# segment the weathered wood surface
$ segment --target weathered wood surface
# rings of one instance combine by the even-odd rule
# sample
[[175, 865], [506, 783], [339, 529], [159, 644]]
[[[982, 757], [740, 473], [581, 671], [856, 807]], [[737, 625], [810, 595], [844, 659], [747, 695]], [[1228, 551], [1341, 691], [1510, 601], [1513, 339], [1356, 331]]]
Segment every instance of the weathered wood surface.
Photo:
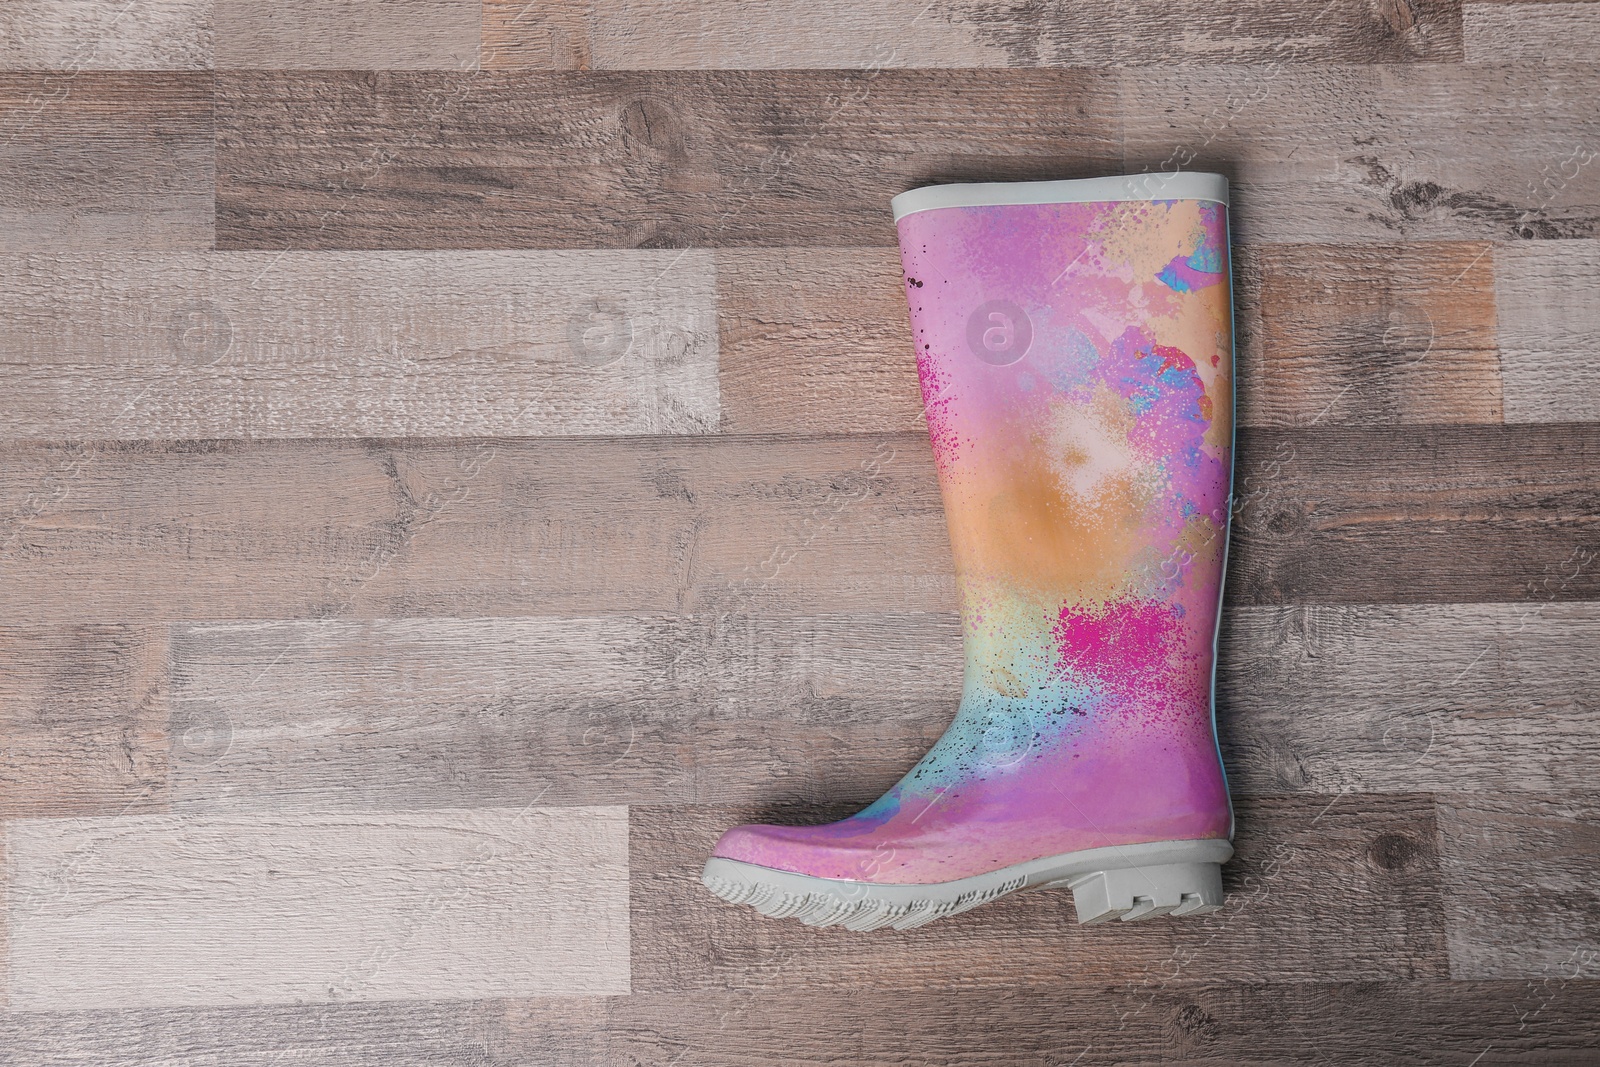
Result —
[[1559, 242], [1529, 242], [1500, 250], [1495, 259], [1495, 293], [1507, 422], [1600, 420], [1600, 241], [1563, 241]]
[[458, 70], [475, 69], [478, 59], [480, 4], [477, 0], [294, 0], [263, 4], [242, 0], [213, 0], [216, 44], [215, 64], [218, 69], [425, 69]]
[[1600, 43], [1600, 31], [1592, 4], [1586, 1], [1561, 3], [1525, 2], [1521, 0], [1499, 0], [1488, 3], [1465, 2], [1462, 11], [1462, 31], [1464, 58], [1469, 63], [1503, 63], [1509, 61], [1533, 63], [1560, 62], [1592, 63]]
[[[306, 1064], [910, 1064], [1287, 1063], [1591, 1064], [1600, 1053], [1600, 908], [1596, 905], [1597, 389], [1600, 3], [1330, 0], [1310, 5], [872, 3], [367, 0], [251, 6], [238, 0], [12, 0], [0, 15], [0, 709], [8, 1003], [0, 1018], [0, 1062], [181, 1067]], [[1014, 897], [909, 935], [818, 932], [721, 904], [694, 877], [717, 831], [745, 817], [822, 820], [870, 801], [926, 748], [953, 711], [961, 683], [950, 557], [911, 364], [889, 197], [925, 182], [1070, 177], [1180, 166], [1232, 178], [1239, 358], [1237, 514], [1218, 688], [1220, 738], [1239, 804], [1228, 908], [1210, 919], [1079, 929], [1063, 894]], [[605, 835], [493, 832], [532, 803], [558, 821], [606, 807]], [[384, 963], [341, 991], [350, 956]], [[510, 862], [474, 866], [486, 839]], [[566, 935], [525, 935], [562, 915]]]
[[170, 675], [165, 627], [135, 625], [87, 626], [75, 625], [29, 629], [7, 625], [0, 628], [0, 730], [5, 736], [4, 758], [0, 762], [0, 818], [94, 815], [161, 810], [167, 802]]
[[105, 248], [198, 249], [211, 247], [214, 234], [214, 160], [212, 76], [208, 73], [120, 73], [69, 70], [37, 73], [0, 73], [0, 252]]
[[10, 0], [0, 8], [0, 70], [55, 71], [69, 72], [116, 69], [149, 70], [196, 70], [210, 67], [213, 0]]
[[[917, 434], [788, 440], [728, 437], [515, 441], [9, 446], [0, 478], [5, 533], [0, 551], [0, 588], [17, 623], [299, 617], [493, 616], [770, 610], [786, 613], [949, 610], [955, 601], [949, 549], [927, 438]], [[1231, 604], [1534, 602], [1593, 599], [1600, 584], [1591, 531], [1600, 467], [1600, 435], [1592, 425], [1513, 427], [1316, 428], [1242, 433], [1229, 593]]]
[[1453, 978], [1524, 976], [1543, 995], [1554, 995], [1568, 982], [1600, 977], [1600, 889], [1595, 878], [1596, 855], [1600, 855], [1600, 802], [1592, 791], [1592, 776], [1589, 789], [1576, 783], [1557, 796], [1513, 798], [1492, 792], [1440, 796], [1438, 817], [1443, 878], [1453, 888], [1444, 897]]
[[[806, 1014], [798, 1015], [794, 991], [764, 992], [761, 969], [752, 968], [739, 989], [690, 997], [672, 993], [637, 993], [629, 997], [18, 1014], [0, 1019], [0, 1035], [20, 1062], [92, 1062], [110, 1067], [200, 1067], [223, 1062], [255, 1067], [292, 1063], [328, 1067], [475, 1067], [498, 1060], [565, 1067], [665, 1067], [689, 1063], [728, 1067], [759, 1067], [776, 1062], [807, 1065], [864, 1064], [900, 1067], [932, 1062], [962, 1067], [990, 1067], [1002, 1049], [1005, 1064], [1032, 1067], [1140, 1062], [1230, 1064], [1253, 1067], [1319, 1063], [1530, 1065], [1577, 1067], [1591, 1062], [1600, 982], [1578, 979], [1546, 990], [1523, 981], [1307, 982], [1268, 984], [1205, 981], [1141, 981], [1033, 990], [897, 991], [890, 997], [822, 987], [805, 992]], [[785, 956], [773, 953], [768, 966], [781, 966]]]
[[857, 67], [1054, 67], [1158, 64], [1179, 61], [1214, 63], [1338, 63], [1460, 59], [1462, 10], [1453, 2], [1380, 6], [1336, 0], [1306, 11], [1258, 2], [1220, 8], [1202, 3], [1162, 4], [1147, 1], [1114, 8], [1064, 3], [1007, 8], [964, 0], [828, 0], [822, 3], [768, 0], [755, 7], [727, 0], [689, 5], [677, 0], [612, 4], [574, 0], [531, 6], [511, 0], [484, 0], [484, 38], [490, 66], [529, 69], [840, 68]]
[[[182, 811], [318, 811], [395, 805], [456, 807], [510, 803], [537, 784], [551, 803], [714, 804], [870, 802], [916, 761], [953, 715], [962, 688], [959, 626], [953, 613], [903, 615], [859, 614], [790, 618], [742, 615], [217, 624], [176, 628], [172, 638], [170, 804]], [[1231, 780], [1245, 794], [1433, 791], [1514, 793], [1582, 790], [1600, 771], [1593, 693], [1600, 690], [1600, 612], [1595, 605], [1529, 601], [1525, 604], [1234, 609], [1223, 618], [1218, 723]]]
[[532, 796], [520, 807], [449, 811], [231, 817], [148, 815], [76, 820], [16, 820], [6, 825], [9, 1007], [14, 1011], [386, 1000], [466, 999], [539, 995], [615, 995], [629, 992], [628, 815], [624, 807], [545, 808]]
[[715, 270], [709, 251], [588, 252], [41, 254], [0, 260], [0, 378], [8, 393], [0, 437], [49, 440], [615, 435], [706, 432], [718, 426]]
[[[227, 248], [365, 248], [818, 245], [893, 245], [887, 200], [906, 188], [934, 181], [1061, 178], [1126, 169], [1223, 169], [1234, 181], [1234, 234], [1248, 244], [1591, 237], [1600, 223], [1600, 167], [1586, 166], [1552, 190], [1549, 177], [1581, 159], [1593, 134], [1592, 101], [1600, 74], [1585, 65], [1310, 67], [1282, 64], [1230, 68], [1200, 65], [1133, 71], [997, 71], [980, 79], [938, 71], [563, 73], [559, 72], [217, 74], [218, 243]], [[1485, 138], [1498, 138], [1516, 151], [1482, 151]]]

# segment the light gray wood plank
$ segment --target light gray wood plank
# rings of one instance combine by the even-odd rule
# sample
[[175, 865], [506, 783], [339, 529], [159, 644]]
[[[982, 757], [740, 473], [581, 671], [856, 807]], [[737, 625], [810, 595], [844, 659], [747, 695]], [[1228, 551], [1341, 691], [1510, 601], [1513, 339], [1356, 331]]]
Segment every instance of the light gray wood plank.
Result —
[[[173, 637], [172, 805], [202, 812], [503, 804], [546, 781], [552, 803], [729, 804], [871, 801], [914, 763], [948, 723], [960, 700], [962, 656], [955, 614], [853, 614], [791, 617], [744, 615], [247, 623], [178, 627]], [[1388, 792], [1413, 788], [1514, 794], [1580, 790], [1600, 772], [1600, 742], [1592, 727], [1600, 681], [1600, 606], [1531, 601], [1526, 604], [1301, 608], [1233, 607], [1223, 614], [1218, 724], [1231, 779], [1242, 794]]]
[[[519, 809], [238, 817], [130, 816], [106, 819], [13, 821], [7, 825], [10, 1004], [13, 1011], [551, 995], [616, 995], [629, 991], [627, 812], [621, 808], [541, 808], [531, 805]], [[51, 879], [70, 860], [70, 878]]]
[[[1501, 246], [1495, 253], [1495, 283], [1507, 422], [1600, 420], [1600, 241], [1537, 241]], [[1600, 169], [1599, 161], [1589, 163], [1589, 169]], [[1561, 176], [1573, 172], [1570, 164]]]
[[1442, 795], [1438, 800], [1441, 859], [1446, 885], [1445, 902], [1452, 977], [1459, 979], [1491, 977], [1528, 978], [1531, 993], [1540, 998], [1562, 995], [1566, 984], [1600, 978], [1600, 800], [1591, 792], [1545, 797], [1483, 793]]
[[1600, 70], [1592, 64], [1542, 65], [1507, 62], [1494, 65], [1330, 66], [1314, 68], [1269, 64], [1229, 67], [1181, 66], [1125, 72], [1121, 77], [1126, 163], [1131, 170], [1221, 169], [1233, 178], [1233, 235], [1246, 243], [1483, 240], [1593, 236], [1600, 227], [1600, 167], [1589, 165], [1555, 190], [1545, 187], [1546, 179], [1595, 146], [1592, 100], [1600, 90]]
[[1218, 720], [1234, 785], [1247, 794], [1296, 790], [1377, 792], [1409, 789], [1516, 794], [1586, 789], [1600, 771], [1600, 738], [1594, 730], [1600, 671], [1600, 607], [1552, 600], [1571, 571], [1597, 563], [1592, 554], [1549, 569], [1550, 587], [1535, 590], [1523, 604], [1281, 608], [1225, 611], [1218, 693]]
[[1224, 10], [1200, 3], [1166, 4], [1143, 2], [1115, 9], [1055, 3], [1010, 9], [963, 0], [927, 3], [922, 0], [822, 0], [767, 0], [756, 7], [727, 0], [689, 5], [677, 0], [648, 0], [630, 3], [568, 3], [530, 6], [513, 0], [486, 0], [485, 39], [501, 66], [613, 69], [917, 67], [1017, 67], [1151, 64], [1176, 61], [1227, 62], [1348, 62], [1460, 58], [1460, 13], [1453, 3], [1432, 3], [1383, 8], [1340, 0], [1303, 11], [1257, 2]]
[[208, 68], [211, 64], [212, 32], [212, 0], [10, 0], [0, 7], [0, 70], [66, 71], [118, 69], [147, 70], [188, 70]]
[[[0, 764], [0, 818], [106, 814], [164, 810], [167, 800], [169, 697], [165, 627], [118, 626], [0, 627], [0, 730], [5, 736], [5, 758]], [[201, 736], [194, 734], [188, 744], [199, 744]]]
[[107, 253], [0, 257], [0, 385], [11, 398], [0, 421], [0, 435], [13, 438], [118, 440], [208, 438], [592, 435], [707, 432], [719, 424], [714, 264], [708, 251], [566, 252]]
[[480, 0], [295, 0], [264, 5], [243, 0], [215, 0], [216, 64], [219, 69], [474, 69], [477, 65], [480, 13]]
[[1600, 8], [1589, 2], [1559, 3], [1466, 3], [1462, 10], [1464, 55], [1467, 63], [1544, 62], [1592, 63], [1600, 50]]
[[213, 244], [215, 176], [211, 74], [205, 73], [66, 72], [0, 74], [0, 251], [103, 249], [205, 249]]
[[924, 616], [832, 615], [797, 619], [727, 614], [704, 616], [286, 622], [177, 627], [174, 637], [173, 716], [213, 725], [214, 746], [173, 745], [177, 809], [203, 812], [506, 804], [539, 785], [552, 803], [751, 802], [779, 794], [790, 801], [859, 795], [888, 785], [913, 764], [946, 726], [960, 698], [960, 627], [953, 613]]

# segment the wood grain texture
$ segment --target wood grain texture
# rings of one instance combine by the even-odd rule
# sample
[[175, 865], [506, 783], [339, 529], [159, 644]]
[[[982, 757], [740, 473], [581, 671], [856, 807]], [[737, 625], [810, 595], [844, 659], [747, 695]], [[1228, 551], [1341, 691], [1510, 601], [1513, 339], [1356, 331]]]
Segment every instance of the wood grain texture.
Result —
[[[1092, 986], [1153, 979], [1224, 978], [1257, 982], [1441, 977], [1444, 972], [1442, 908], [1435, 894], [1439, 876], [1432, 800], [1426, 796], [1238, 798], [1236, 856], [1224, 869], [1229, 903], [1222, 912], [1189, 925], [1078, 927], [1068, 895], [1045, 891], [1013, 895], [987, 906], [988, 916], [956, 917], [930, 936], [876, 938], [868, 952], [860, 938], [832, 936], [793, 924], [788, 927], [727, 905], [705, 891], [695, 877], [722, 828], [755, 819], [805, 823], [845, 814], [839, 811], [708, 808], [632, 809], [634, 988], [638, 993], [738, 989], [756, 978], [763, 992], [797, 994], [820, 986], [891, 998], [902, 991], [995, 989], [1026, 995], [1068, 984]], [[1307, 924], [1303, 913], [1315, 905], [1320, 921]]]
[[[1600, 420], [1600, 280], [1600, 241], [1563, 241], [1559, 242], [1524, 242], [1500, 249], [1495, 258], [1495, 293], [1498, 310], [1498, 329], [1508, 422]], [[1572, 173], [1576, 158], [1557, 178]], [[1600, 158], [1599, 144], [1590, 159]]]
[[[1600, 691], [1600, 613], [1593, 604], [1565, 604], [1535, 596], [1520, 604], [1236, 609], [1223, 617], [1217, 696], [1219, 729], [1231, 784], [1254, 794], [1304, 790], [1328, 793], [1401, 791], [1418, 788], [1488, 796], [1585, 791], [1600, 769], [1600, 739], [1594, 734], [1595, 693]], [[1577, 563], [1552, 571], [1552, 589]]]
[[480, 0], [304, 0], [264, 5], [243, 0], [215, 0], [216, 66], [220, 69], [298, 69], [385, 70], [474, 69], [478, 63]]
[[1501, 385], [1496, 346], [1492, 248], [1484, 243], [1416, 243], [1412, 244], [1320, 246], [1282, 245], [1240, 249], [1235, 256], [1239, 415], [1241, 425], [1401, 423], [1496, 423], [1502, 421]]
[[947, 724], [959, 698], [960, 644], [955, 616], [769, 618], [725, 615], [691, 616], [260, 623], [180, 627], [174, 635], [172, 706], [192, 721], [216, 723], [228, 740], [222, 747], [174, 746], [176, 808], [185, 811], [268, 811], [504, 804], [539, 790], [545, 803], [749, 803], [778, 796], [790, 802], [876, 796], [919, 758]]
[[1600, 9], [1587, 2], [1559, 3], [1465, 3], [1462, 14], [1464, 57], [1468, 63], [1543, 62], [1592, 62], [1600, 43]]
[[[1240, 247], [1235, 250], [1239, 374], [1238, 417], [1244, 426], [1500, 422], [1502, 418], [1490, 247], [1484, 243], [1419, 243], [1382, 245]], [[897, 432], [921, 426], [923, 419], [897, 254], [893, 249], [718, 249], [719, 317], [724, 430], [750, 433]], [[1532, 394], [1559, 383], [1531, 383]]]
[[199, 70], [212, 65], [212, 0], [10, 0], [0, 8], [0, 70], [57, 71], [68, 72], [115, 69], [150, 70]]
[[[949, 612], [911, 615], [847, 614], [789, 618], [745, 615], [253, 623], [178, 627], [173, 638], [171, 805], [199, 813], [504, 805], [539, 788], [550, 804], [869, 804], [913, 764], [946, 726], [960, 699], [962, 662], [958, 618]], [[1231, 782], [1246, 794], [1385, 792], [1414, 788], [1511, 793], [1581, 791], [1600, 771], [1591, 692], [1600, 689], [1600, 613], [1593, 603], [1232, 609], [1223, 616], [1217, 719]]]
[[710, 252], [634, 252], [85, 254], [0, 258], [0, 382], [9, 397], [0, 433], [8, 438], [109, 440], [487, 435], [522, 436], [706, 432], [718, 426], [715, 280]]
[[106, 815], [164, 809], [167, 800], [168, 738], [167, 634], [163, 628], [134, 626], [73, 626], [33, 629], [0, 627], [0, 720], [6, 740], [5, 757], [0, 764], [0, 818]]
[[1512, 798], [1492, 793], [1441, 796], [1438, 805], [1443, 868], [1452, 890], [1445, 898], [1452, 977], [1523, 977], [1543, 996], [1560, 995], [1568, 983], [1600, 977], [1600, 890], [1595, 881], [1596, 857], [1600, 855], [1600, 801], [1578, 785], [1557, 796]]
[[[5, 448], [0, 486], [7, 530], [0, 584], [17, 624], [299, 617], [506, 616], [757, 610], [799, 615], [854, 610], [900, 613], [954, 608], [954, 585], [946, 529], [925, 434], [812, 439], [708, 438], [443, 442], [282, 442]], [[1600, 434], [1592, 424], [1518, 427], [1309, 428], [1241, 433], [1229, 595], [1233, 604], [1544, 602], [1593, 599], [1600, 584], [1593, 527]]]
[[629, 990], [627, 813], [622, 808], [537, 808], [240, 818], [148, 816], [79, 820], [20, 820], [7, 824], [10, 1008], [23, 1011], [269, 1003], [625, 993]]
[[195, 249], [210, 247], [213, 239], [214, 183], [211, 74], [109, 73], [67, 71], [58, 73], [0, 74], [0, 252], [110, 248]]
[[1232, 235], [1247, 244], [1328, 242], [1346, 244], [1403, 240], [1503, 240], [1594, 236], [1600, 226], [1600, 167], [1588, 166], [1553, 193], [1544, 182], [1594, 146], [1595, 128], [1589, 101], [1600, 88], [1600, 72], [1591, 64], [1537, 66], [1509, 61], [1491, 66], [1300, 67], [1268, 64], [1234, 68], [1185, 65], [1121, 74], [1125, 168], [1221, 170], [1232, 178]]
[[556, 1067], [670, 1067], [675, 1064], [752, 1067], [778, 1062], [806, 1065], [938, 1063], [957, 1067], [1097, 1065], [1150, 1062], [1280, 1067], [1302, 1063], [1461, 1064], [1577, 1067], [1593, 1062], [1600, 981], [1575, 980], [1548, 994], [1526, 981], [1323, 982], [1262, 984], [1197, 980], [1168, 983], [1136, 979], [1105, 986], [1064, 985], [1019, 996], [999, 987], [963, 990], [956, 1010], [949, 992], [906, 990], [887, 998], [822, 987], [806, 991], [804, 1015], [798, 1015], [793, 991], [766, 989], [765, 974], [788, 958], [780, 948], [748, 970], [735, 989], [697, 994], [637, 993], [629, 997], [34, 1013], [0, 1016], [0, 1035], [20, 1063], [91, 1062], [109, 1067], [273, 1067], [286, 1063], [333, 1067], [480, 1067], [487, 1063], [534, 1063]]
[[926, 3], [919, 0], [827, 0], [823, 4], [768, 0], [754, 6], [726, 0], [690, 5], [674, 0], [624, 4], [561, 3], [554, 15], [511, 0], [485, 0], [484, 36], [495, 48], [499, 67], [613, 69], [924, 67], [928, 68], [1037, 67], [1149, 64], [1186, 60], [1208, 62], [1360, 62], [1459, 59], [1461, 52], [1460, 8], [1449, 2], [1380, 6], [1336, 0], [1307, 12], [1254, 2], [1223, 11], [1206, 4], [1159, 5], [1146, 2], [1116, 9], [1058, 3], [1002, 8], [964, 1]]
[[597, 73], [217, 74], [218, 246], [231, 249], [333, 248], [666, 247], [748, 245], [891, 245], [896, 237], [887, 203], [894, 194], [934, 179], [1086, 176], [1118, 167], [1115, 82], [1108, 75], [1076, 71], [1013, 71], [979, 84], [940, 72], [886, 71], [851, 72]]

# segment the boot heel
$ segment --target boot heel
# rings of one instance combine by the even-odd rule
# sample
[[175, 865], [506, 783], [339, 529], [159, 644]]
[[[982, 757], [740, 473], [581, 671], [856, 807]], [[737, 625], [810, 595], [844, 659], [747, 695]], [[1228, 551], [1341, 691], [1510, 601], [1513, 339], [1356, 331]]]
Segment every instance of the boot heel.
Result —
[[1124, 921], [1134, 921], [1165, 915], [1179, 916], [1217, 911], [1222, 905], [1221, 865], [1217, 863], [1170, 863], [1099, 871], [1075, 877], [1065, 883], [1072, 891], [1079, 924], [1095, 924], [1118, 918]]

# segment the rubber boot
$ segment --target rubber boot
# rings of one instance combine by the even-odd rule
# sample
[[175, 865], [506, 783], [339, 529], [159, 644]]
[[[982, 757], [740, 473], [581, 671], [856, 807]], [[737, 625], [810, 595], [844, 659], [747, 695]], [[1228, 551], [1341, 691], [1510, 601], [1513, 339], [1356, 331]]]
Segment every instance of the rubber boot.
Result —
[[724, 833], [702, 875], [712, 892], [770, 915], [859, 929], [914, 927], [1020, 889], [1070, 887], [1080, 923], [1202, 913], [1222, 905], [1220, 865], [1231, 857], [1232, 815], [1214, 726], [1214, 663], [1230, 509], [1233, 426], [1233, 352], [1226, 181], [1215, 175], [1174, 174], [1059, 182], [941, 186], [905, 193], [894, 201], [925, 406], [953, 550], [965, 651], [964, 693], [954, 722], [927, 755], [883, 797], [853, 817], [813, 828], [743, 825]]

